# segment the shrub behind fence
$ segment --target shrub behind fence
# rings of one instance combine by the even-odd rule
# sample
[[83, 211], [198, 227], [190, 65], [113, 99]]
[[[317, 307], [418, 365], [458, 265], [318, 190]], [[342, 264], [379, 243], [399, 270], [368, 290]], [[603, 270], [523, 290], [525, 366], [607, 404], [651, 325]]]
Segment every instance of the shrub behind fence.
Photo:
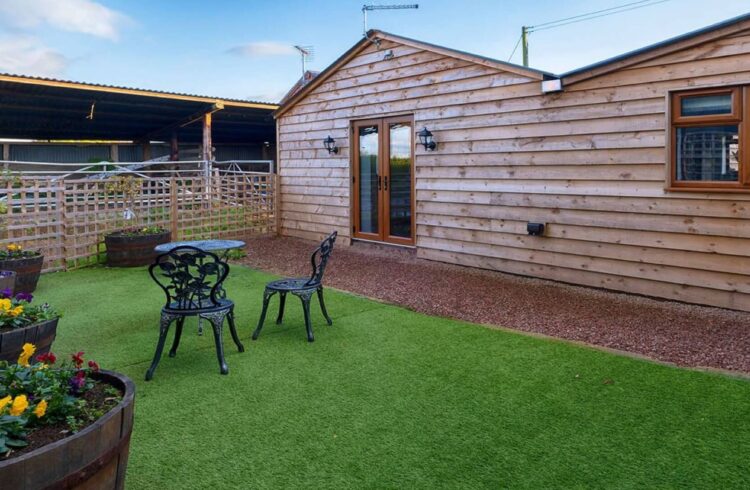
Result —
[[[6, 178], [0, 194], [0, 246], [17, 243], [30, 250], [40, 249], [45, 255], [45, 270], [64, 270], [103, 261], [105, 256], [104, 235], [118, 229], [151, 226], [160, 226], [171, 231], [173, 240], [192, 240], [212, 238], [241, 239], [274, 231], [274, 174], [242, 172], [213, 172], [209, 175], [136, 178], [141, 191], [134, 196], [113, 190], [112, 179], [64, 179]], [[126, 218], [128, 208], [135, 215], [130, 219]]]

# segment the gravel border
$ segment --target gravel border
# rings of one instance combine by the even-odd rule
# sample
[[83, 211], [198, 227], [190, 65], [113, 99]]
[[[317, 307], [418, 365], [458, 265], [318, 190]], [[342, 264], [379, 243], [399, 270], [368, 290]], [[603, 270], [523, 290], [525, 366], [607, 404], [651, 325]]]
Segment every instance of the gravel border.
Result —
[[[402, 306], [423, 313], [546, 335], [624, 351], [681, 366], [712, 368], [750, 373], [750, 313], [681, 303], [595, 289], [418, 259], [414, 250], [372, 244], [358, 243], [350, 247], [339, 246], [335, 250], [326, 272], [325, 283], [334, 287]], [[309, 256], [317, 243], [294, 238], [270, 236], [248, 239], [247, 256], [242, 262], [251, 267], [280, 275], [303, 276], [310, 274]]]

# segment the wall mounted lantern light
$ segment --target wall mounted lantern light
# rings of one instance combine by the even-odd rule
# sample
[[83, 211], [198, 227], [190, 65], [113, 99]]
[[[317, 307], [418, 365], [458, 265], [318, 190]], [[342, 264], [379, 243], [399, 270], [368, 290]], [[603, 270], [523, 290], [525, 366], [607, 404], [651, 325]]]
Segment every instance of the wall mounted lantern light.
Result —
[[335, 144], [335, 140], [329, 135], [328, 136], [323, 142], [325, 147], [329, 154], [337, 154], [339, 149], [338, 148]]
[[419, 142], [424, 146], [425, 150], [436, 150], [437, 145], [433, 138], [433, 134], [425, 127], [416, 134], [419, 138]]

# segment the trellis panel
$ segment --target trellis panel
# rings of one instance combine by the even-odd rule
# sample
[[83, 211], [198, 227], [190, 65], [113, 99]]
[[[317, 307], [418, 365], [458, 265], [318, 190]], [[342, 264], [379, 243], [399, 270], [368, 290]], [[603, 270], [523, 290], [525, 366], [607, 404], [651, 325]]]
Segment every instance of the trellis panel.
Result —
[[[104, 235], [117, 229], [150, 226], [160, 226], [172, 231], [173, 240], [217, 238], [246, 238], [254, 234], [272, 233], [275, 227], [274, 204], [274, 175], [264, 173], [214, 172], [207, 176], [151, 178], [137, 179], [141, 191], [134, 197], [113, 190], [112, 181], [87, 179], [63, 180], [8, 178], [0, 190], [0, 210], [7, 211], [0, 216], [0, 246], [17, 243], [30, 250], [41, 250], [45, 256], [44, 270], [49, 271], [73, 268], [103, 261], [105, 257]], [[135, 215], [129, 219], [125, 216], [128, 209]]]

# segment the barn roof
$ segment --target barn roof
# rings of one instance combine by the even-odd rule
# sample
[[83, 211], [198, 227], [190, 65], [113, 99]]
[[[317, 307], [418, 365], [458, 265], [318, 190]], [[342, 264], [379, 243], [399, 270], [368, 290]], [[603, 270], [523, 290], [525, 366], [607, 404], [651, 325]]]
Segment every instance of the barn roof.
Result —
[[200, 116], [208, 111], [213, 113], [213, 141], [217, 143], [234, 143], [274, 139], [274, 124], [270, 114], [279, 106], [275, 104], [142, 89], [0, 73], [0, 107], [3, 116], [0, 120], [0, 137], [47, 140], [117, 140], [168, 139], [173, 131], [177, 131], [179, 139], [184, 142], [201, 142]]

